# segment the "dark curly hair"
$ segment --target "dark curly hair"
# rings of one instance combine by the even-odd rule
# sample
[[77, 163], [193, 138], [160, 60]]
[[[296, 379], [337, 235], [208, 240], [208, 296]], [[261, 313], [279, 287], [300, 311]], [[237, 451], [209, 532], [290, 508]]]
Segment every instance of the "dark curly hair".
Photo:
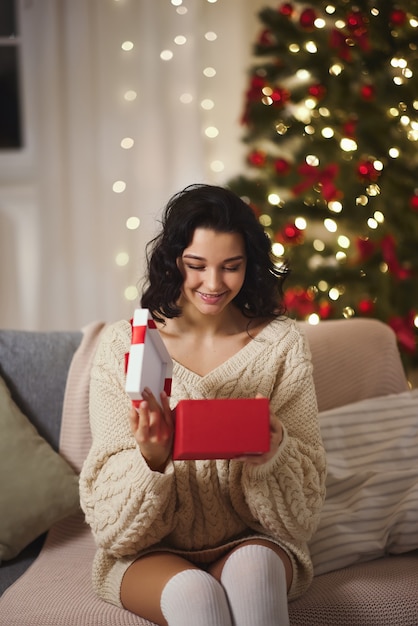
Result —
[[146, 250], [147, 266], [148, 271], [141, 301], [141, 306], [150, 310], [157, 321], [180, 316], [181, 310], [177, 303], [181, 294], [183, 277], [177, 265], [177, 260], [191, 243], [196, 228], [205, 228], [224, 233], [240, 233], [244, 240], [247, 260], [245, 277], [243, 285], [233, 302], [247, 318], [270, 317], [277, 317], [285, 312], [283, 301], [283, 283], [289, 271], [286, 264], [276, 265], [269, 238], [249, 205], [229, 189], [205, 184], [196, 184], [187, 187], [172, 197], [166, 205], [162, 219], [161, 233], [148, 243]]

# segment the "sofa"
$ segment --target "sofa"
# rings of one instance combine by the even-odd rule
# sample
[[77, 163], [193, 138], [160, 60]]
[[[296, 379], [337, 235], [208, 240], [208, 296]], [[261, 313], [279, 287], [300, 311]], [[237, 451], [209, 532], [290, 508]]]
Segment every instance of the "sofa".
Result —
[[[314, 379], [329, 468], [326, 501], [320, 525], [310, 545], [316, 574], [308, 593], [289, 604], [290, 626], [418, 626], [418, 390], [409, 388], [393, 331], [378, 320], [356, 318], [347, 320], [322, 321], [316, 326], [300, 323], [312, 353]], [[0, 466], [2, 470], [0, 540], [0, 626], [152, 626], [149, 622], [96, 598], [90, 586], [91, 564], [96, 547], [77, 503], [77, 477], [91, 441], [88, 420], [88, 374], [95, 347], [105, 324], [94, 322], [79, 332], [41, 332], [0, 330], [0, 424], [2, 431]]]

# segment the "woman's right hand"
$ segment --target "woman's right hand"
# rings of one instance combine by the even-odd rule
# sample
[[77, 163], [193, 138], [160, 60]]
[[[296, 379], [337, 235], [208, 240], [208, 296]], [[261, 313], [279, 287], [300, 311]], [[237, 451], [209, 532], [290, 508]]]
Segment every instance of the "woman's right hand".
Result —
[[161, 406], [157, 401], [150, 389], [146, 388], [142, 393], [143, 399], [138, 409], [132, 407], [129, 415], [131, 431], [140, 448], [141, 453], [151, 470], [163, 472], [168, 461], [171, 455], [174, 429], [173, 415], [171, 411], [168, 398], [165, 392], [161, 392]]

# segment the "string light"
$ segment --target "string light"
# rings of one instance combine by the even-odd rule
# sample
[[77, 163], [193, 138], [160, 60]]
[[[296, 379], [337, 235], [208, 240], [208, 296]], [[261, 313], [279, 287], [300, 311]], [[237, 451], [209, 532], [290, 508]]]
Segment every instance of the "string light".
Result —
[[124, 296], [126, 300], [131, 301], [136, 301], [138, 298], [139, 293], [138, 292], [138, 288], [133, 285], [129, 285], [124, 291]]
[[278, 194], [274, 193], [270, 193], [267, 199], [270, 205], [271, 204], [272, 206], [276, 206], [280, 204], [281, 200], [280, 196]]
[[187, 43], [187, 39], [186, 37], [182, 35], [179, 35], [174, 38], [174, 43], [177, 45], [181, 46], [186, 44]]
[[305, 230], [307, 227], [307, 223], [305, 218], [303, 217], [296, 217], [295, 222], [295, 226], [300, 230]]
[[166, 61], [171, 61], [174, 55], [172, 51], [168, 49], [161, 51], [160, 56], [161, 60]]
[[185, 104], [189, 104], [193, 102], [193, 98], [192, 94], [188, 93], [185, 93], [181, 94], [179, 99], [181, 103]]
[[119, 180], [115, 182], [114, 181], [112, 188], [115, 193], [122, 193], [124, 192], [126, 188], [126, 184], [125, 181]]
[[126, 266], [129, 262], [129, 254], [125, 252], [121, 252], [116, 255], [115, 260], [116, 265], [120, 267]]
[[203, 71], [204, 76], [208, 78], [213, 78], [215, 75], [216, 77], [216, 69], [212, 67], [205, 67]]
[[333, 220], [329, 218], [325, 218], [323, 223], [325, 227], [328, 231], [333, 233], [336, 232], [338, 227], [336, 222]]
[[120, 144], [123, 149], [127, 150], [131, 149], [134, 145], [134, 139], [130, 137], [126, 137], [121, 140]]
[[[217, 141], [222, 129], [215, 122], [213, 115], [216, 110], [215, 98], [211, 96], [210, 89], [211, 82], [209, 82], [204, 98], [197, 102], [195, 94], [190, 89], [179, 90], [178, 101], [180, 105], [189, 106], [199, 106], [202, 115], [206, 117], [203, 127], [203, 136], [208, 142], [208, 153], [207, 168], [216, 175], [225, 171], [225, 163], [215, 154]], [[166, 47], [160, 50], [159, 57], [162, 63], [174, 63], [181, 55], [179, 48], [184, 48], [190, 54], [188, 46], [195, 45], [195, 40], [188, 36], [186, 29], [182, 27], [182, 31], [178, 32], [173, 35], [171, 42], [167, 41]], [[203, 76], [210, 81], [214, 81], [217, 75], [217, 68], [209, 53], [203, 59], [200, 69]], [[133, 38], [126, 38], [119, 44], [127, 59], [138, 44]], [[126, 151], [133, 150], [136, 142], [133, 136], [127, 135], [120, 138], [119, 143], [120, 149]], [[213, 29], [209, 28], [202, 35], [202, 40], [212, 47], [219, 41], [218, 35]], [[170, 4], [179, 16], [186, 16], [189, 11], [182, 0], [171, 0]], [[115, 264], [119, 267], [128, 267], [130, 262], [130, 255], [125, 251], [121, 251], [115, 257]], [[125, 226], [127, 230], [134, 231], [140, 228], [141, 222], [137, 216], [133, 215], [126, 219]], [[138, 90], [134, 87], [124, 90], [123, 99], [128, 103], [133, 103], [138, 97]], [[112, 185], [112, 189], [115, 194], [123, 194], [127, 188], [127, 180], [116, 180]], [[129, 301], [137, 299], [138, 291], [136, 286], [130, 285], [124, 290], [124, 297]], [[207, 4], [216, 4], [217, 0], [207, 0]], [[287, 130], [284, 125], [282, 130], [283, 134]]]
[[209, 31], [204, 35], [206, 40], [211, 42], [216, 41], [217, 37], [217, 35], [216, 33], [212, 31]]
[[310, 325], [315, 325], [319, 324], [320, 320], [319, 314], [313, 313], [308, 316], [308, 320], [307, 320]]
[[321, 240], [317, 239], [315, 239], [312, 244], [314, 249], [318, 252], [320, 252], [324, 251], [325, 247], [325, 243]]
[[222, 161], [218, 160], [215, 160], [210, 163], [210, 167], [211, 171], [216, 172], [214, 173], [219, 173], [223, 171], [224, 171], [225, 167], [224, 163]]
[[130, 102], [135, 100], [137, 97], [137, 92], [134, 90], [129, 90], [125, 92], [124, 97], [125, 100]]
[[126, 228], [129, 230], [135, 230], [139, 228], [140, 224], [140, 219], [136, 216], [130, 216], [126, 221]]
[[271, 226], [272, 222], [271, 216], [267, 214], [262, 214], [261, 216], [260, 214], [259, 220], [262, 225], [267, 228], [270, 226]]
[[134, 45], [132, 41], [124, 41], [121, 46], [122, 50], [127, 51], [131, 51], [134, 47]]
[[349, 248], [351, 244], [350, 240], [347, 236], [343, 235], [340, 235], [337, 240], [339, 246], [345, 249], [347, 249]]
[[285, 252], [285, 248], [284, 247], [281, 243], [275, 242], [272, 246], [272, 251], [275, 256], [279, 258], [284, 256]]
[[213, 100], [207, 98], [203, 100], [202, 99], [201, 106], [203, 109], [208, 111], [213, 109], [215, 105]]

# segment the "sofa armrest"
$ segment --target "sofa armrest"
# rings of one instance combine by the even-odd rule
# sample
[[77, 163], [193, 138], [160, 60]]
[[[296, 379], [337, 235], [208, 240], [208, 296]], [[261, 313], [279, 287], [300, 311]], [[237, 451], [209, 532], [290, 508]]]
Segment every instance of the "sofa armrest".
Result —
[[21, 410], [35, 426], [40, 434], [58, 451], [61, 422], [61, 416], [66, 382], [69, 368], [74, 353], [80, 343], [82, 336], [81, 331], [56, 331], [46, 332], [11, 330], [0, 330], [0, 375], [6, 383], [14, 400]]
[[306, 337], [312, 354], [313, 372], [319, 410], [326, 410], [368, 398], [395, 393], [399, 393], [408, 389], [408, 383], [399, 353], [395, 334], [389, 326], [378, 320], [365, 318], [354, 318], [347, 320], [332, 320], [322, 321], [317, 325], [311, 325], [305, 322], [298, 322]]

